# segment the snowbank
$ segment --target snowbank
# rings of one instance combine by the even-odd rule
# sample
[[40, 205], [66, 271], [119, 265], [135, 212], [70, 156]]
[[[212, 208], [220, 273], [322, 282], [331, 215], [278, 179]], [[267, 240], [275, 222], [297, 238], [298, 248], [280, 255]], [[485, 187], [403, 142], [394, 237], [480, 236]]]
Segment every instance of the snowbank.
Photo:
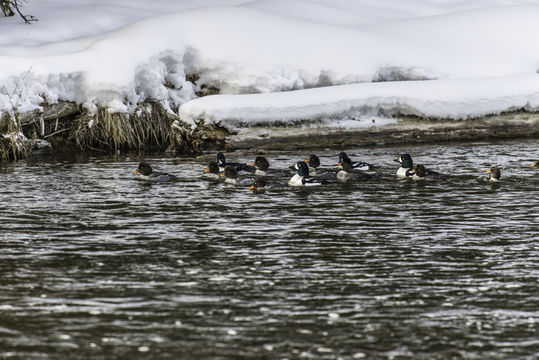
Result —
[[[0, 18], [0, 102], [0, 113], [8, 111], [26, 112], [38, 108], [43, 102], [76, 101], [91, 111], [102, 105], [114, 112], [130, 112], [137, 103], [149, 98], [158, 101], [187, 120], [202, 118], [244, 126], [250, 123], [344, 117], [347, 112], [375, 114], [401, 113], [456, 119], [480, 116], [518, 109], [537, 111], [539, 100], [539, 49], [536, 38], [539, 33], [539, 4], [535, 1], [502, 0], [463, 2], [455, 0], [430, 1], [270, 0], [251, 1], [215, 0], [111, 0], [106, 3], [83, 0], [71, 5], [62, 0], [29, 1], [24, 12], [37, 16], [40, 22], [27, 25], [16, 18]], [[196, 99], [195, 86], [186, 80], [186, 74], [198, 74], [201, 83], [218, 87], [224, 95]]]

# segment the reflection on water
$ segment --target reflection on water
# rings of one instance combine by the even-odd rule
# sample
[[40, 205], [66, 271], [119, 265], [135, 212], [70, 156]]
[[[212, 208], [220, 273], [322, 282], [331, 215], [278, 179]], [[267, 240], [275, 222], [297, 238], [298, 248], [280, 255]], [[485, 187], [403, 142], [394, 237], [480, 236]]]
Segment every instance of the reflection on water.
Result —
[[[147, 184], [136, 180], [137, 157], [26, 160], [0, 166], [0, 236], [2, 247], [0, 291], [0, 358], [135, 358], [236, 359], [240, 358], [395, 359], [516, 359], [537, 357], [539, 309], [538, 174], [529, 164], [539, 158], [539, 140], [394, 148], [346, 149], [352, 158], [379, 165], [376, 179], [352, 185], [334, 185], [308, 190], [274, 186], [262, 194], [252, 194], [245, 185], [232, 188], [199, 180], [206, 160], [146, 157], [155, 169], [178, 175], [183, 181], [173, 184]], [[394, 157], [404, 150], [431, 169], [452, 174], [448, 180], [423, 183], [396, 180]], [[267, 154], [274, 168], [284, 168], [308, 154], [282, 153]], [[486, 183], [486, 170], [495, 164], [503, 166], [500, 185]], [[319, 151], [323, 165], [335, 165], [338, 151]], [[231, 155], [235, 160], [252, 161], [255, 155]]]

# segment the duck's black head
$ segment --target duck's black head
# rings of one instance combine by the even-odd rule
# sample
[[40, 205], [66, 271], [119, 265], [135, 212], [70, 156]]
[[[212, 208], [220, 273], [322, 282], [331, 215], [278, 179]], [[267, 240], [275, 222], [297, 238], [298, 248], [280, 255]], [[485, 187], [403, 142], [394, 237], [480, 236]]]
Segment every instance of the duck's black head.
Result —
[[255, 159], [255, 162], [250, 166], [256, 166], [259, 170], [264, 171], [266, 171], [269, 167], [269, 163], [267, 159], [265, 157], [261, 156], [257, 156]]
[[226, 165], [223, 174], [220, 175], [225, 177], [231, 179], [236, 179], [238, 175], [235, 167], [230, 165]]
[[219, 152], [216, 157], [218, 166], [221, 167], [225, 167], [226, 165], [226, 159], [224, 153], [220, 152]]
[[133, 171], [135, 172], [133, 173], [140, 174], [145, 176], [149, 176], [152, 172], [153, 171], [152, 168], [149, 163], [144, 162], [140, 162], [137, 169]]
[[345, 158], [348, 158], [348, 155], [344, 152], [340, 152], [339, 155], [339, 163], [342, 163]]
[[491, 174], [491, 180], [500, 180], [501, 174], [501, 170], [497, 166], [493, 166], [493, 167], [486, 171]]
[[409, 155], [411, 154], [401, 154], [399, 158], [397, 159], [395, 159], [395, 161], [400, 163], [402, 168], [413, 168], [413, 161], [411, 156]]
[[251, 184], [250, 189], [251, 190], [254, 192], [259, 192], [263, 191], [267, 183], [265, 179], [264, 178], [260, 178], [256, 180]]
[[310, 167], [314, 168], [318, 168], [320, 165], [320, 160], [318, 156], [313, 154], [311, 155], [310, 155], [309, 159], [305, 160], [309, 165]]
[[309, 174], [309, 167], [307, 163], [303, 161], [301, 161], [296, 164], [298, 174], [301, 176], [308, 176]]
[[209, 163], [208, 161], [208, 166], [205, 170], [206, 173], [217, 174], [219, 174], [219, 167], [216, 161], [210, 161]]
[[351, 172], [352, 170], [352, 162], [350, 158], [346, 157], [339, 162], [339, 164], [342, 168], [343, 171], [347, 172]]
[[417, 164], [419, 165], [414, 166], [413, 171], [414, 174], [419, 177], [425, 177], [426, 175], [426, 171], [425, 167], [421, 164]]

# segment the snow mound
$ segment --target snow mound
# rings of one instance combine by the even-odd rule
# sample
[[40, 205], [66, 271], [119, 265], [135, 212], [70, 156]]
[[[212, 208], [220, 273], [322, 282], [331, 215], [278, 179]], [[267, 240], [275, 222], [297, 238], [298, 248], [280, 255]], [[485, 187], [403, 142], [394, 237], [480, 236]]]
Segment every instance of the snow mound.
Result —
[[[39, 108], [43, 102], [74, 101], [94, 112], [101, 105], [113, 112], [131, 112], [139, 102], [149, 99], [156, 101], [190, 121], [201, 118], [240, 124], [317, 118], [334, 118], [344, 113], [405, 114], [459, 119], [519, 109], [537, 111], [539, 48], [535, 45], [539, 27], [539, 6], [536, 1], [512, 0], [478, 0], [471, 3], [454, 0], [429, 1], [423, 0], [346, 1], [342, 0], [222, 0], [110, 0], [105, 4], [82, 0], [67, 7], [63, 0], [42, 0], [29, 3], [25, 10], [41, 20], [31, 25], [17, 23], [15, 18], [0, 18], [0, 29], [4, 35], [0, 41], [0, 112], [23, 112]], [[185, 79], [188, 74], [196, 74], [202, 83], [219, 88], [223, 95], [205, 99], [196, 99], [194, 85]]]

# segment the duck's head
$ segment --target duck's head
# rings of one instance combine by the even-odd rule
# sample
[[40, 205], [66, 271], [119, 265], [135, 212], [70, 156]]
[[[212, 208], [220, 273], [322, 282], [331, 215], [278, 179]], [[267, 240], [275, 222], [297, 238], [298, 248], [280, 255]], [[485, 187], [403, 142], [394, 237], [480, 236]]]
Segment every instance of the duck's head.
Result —
[[308, 163], [310, 167], [315, 168], [319, 167], [320, 165], [320, 160], [318, 156], [314, 154], [310, 155], [309, 159], [307, 159], [304, 161]]
[[266, 171], [269, 167], [269, 163], [267, 159], [265, 157], [261, 156], [257, 156], [255, 159], [254, 163], [251, 164], [251, 166], [255, 166], [260, 170], [262, 171]]
[[229, 179], [236, 179], [238, 175], [235, 167], [230, 165], [226, 165], [224, 169], [224, 171], [221, 175], [221, 177], [225, 177]]
[[342, 163], [343, 161], [343, 159], [348, 158], [348, 155], [344, 152], [340, 152], [339, 155], [339, 163]]
[[134, 170], [133, 173], [138, 174], [144, 175], [145, 176], [149, 176], [152, 172], [153, 171], [152, 168], [149, 163], [144, 162], [140, 162], [137, 169]]
[[417, 164], [419, 165], [414, 166], [412, 170], [413, 174], [421, 178], [426, 176], [426, 171], [425, 167], [421, 164]]
[[340, 166], [341, 166], [343, 171], [347, 172], [351, 172], [352, 170], [352, 162], [350, 158], [346, 157], [345, 157], [337, 164]]
[[409, 155], [411, 154], [401, 154], [395, 161], [400, 163], [402, 168], [413, 168], [413, 161], [411, 156]]
[[219, 174], [219, 167], [216, 161], [210, 161], [209, 163], [208, 161], [208, 166], [204, 171], [207, 173], [215, 174]]
[[531, 167], [535, 168], [539, 168], [539, 161], [535, 161], [535, 162], [531, 164]]
[[221, 167], [227, 166], [226, 165], [226, 159], [224, 153], [220, 152], [218, 152], [216, 157], [218, 166]]
[[263, 192], [266, 185], [267, 184], [265, 179], [264, 178], [260, 178], [256, 180], [251, 184], [250, 189], [251, 190], [254, 192]]
[[501, 176], [501, 171], [499, 167], [495, 166], [494, 166], [487, 170], [488, 171], [486, 172], [491, 174], [491, 180], [495, 181], [499, 181]]
[[308, 176], [309, 174], [309, 167], [307, 163], [303, 161], [301, 161], [296, 164], [298, 174], [301, 176]]

